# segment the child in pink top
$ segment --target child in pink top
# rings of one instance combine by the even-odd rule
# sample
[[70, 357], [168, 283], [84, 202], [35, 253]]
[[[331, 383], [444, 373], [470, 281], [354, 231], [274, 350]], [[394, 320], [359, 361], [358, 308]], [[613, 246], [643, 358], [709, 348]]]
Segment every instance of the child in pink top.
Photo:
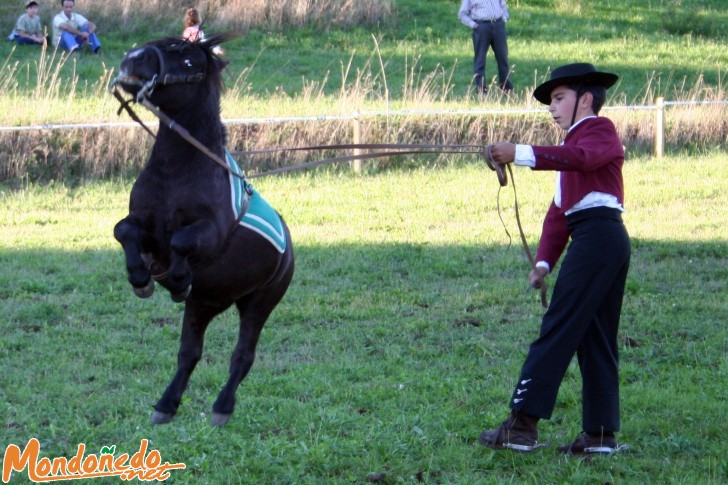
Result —
[[[204, 33], [201, 28], [202, 21], [201, 20], [201, 16], [198, 10], [194, 8], [188, 8], [183, 19], [185, 27], [182, 34], [183, 39], [189, 42], [203, 41], [205, 37]], [[219, 46], [214, 46], [211, 51], [217, 55], [224, 55], [224, 50]]]
[[185, 27], [182, 34], [182, 38], [190, 42], [194, 42], [204, 39], [204, 34], [200, 28], [201, 18], [199, 11], [194, 8], [188, 8], [183, 19], [183, 23]]

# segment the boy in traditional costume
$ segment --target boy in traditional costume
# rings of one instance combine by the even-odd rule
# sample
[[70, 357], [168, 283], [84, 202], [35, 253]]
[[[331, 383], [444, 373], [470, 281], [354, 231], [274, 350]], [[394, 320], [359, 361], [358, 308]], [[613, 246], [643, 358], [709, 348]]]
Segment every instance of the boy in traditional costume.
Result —
[[540, 335], [531, 345], [510, 402], [511, 414], [498, 428], [481, 432], [479, 443], [490, 448], [529, 451], [545, 445], [538, 443], [537, 422], [551, 417], [560, 384], [575, 353], [577, 357], [582, 377], [582, 432], [572, 443], [558, 447], [559, 451], [570, 454], [611, 453], [627, 447], [618, 445], [615, 434], [620, 428], [619, 405], [618, 348], [617, 336], [630, 257], [630, 240], [622, 221], [624, 194], [622, 172], [624, 149], [613, 123], [598, 114], [606, 98], [606, 90], [617, 81], [618, 75], [598, 71], [592, 64], [576, 63], [554, 69], [550, 79], [536, 88], [533, 96], [548, 107], [554, 121], [568, 133], [560, 146], [534, 146], [506, 143], [494, 144], [490, 150], [493, 161], [500, 164], [512, 163], [538, 170], [557, 171], [555, 195], [545, 217], [534, 268], [528, 278], [532, 287], [540, 288], [567, 248], [554, 288], [551, 303], [542, 319]]

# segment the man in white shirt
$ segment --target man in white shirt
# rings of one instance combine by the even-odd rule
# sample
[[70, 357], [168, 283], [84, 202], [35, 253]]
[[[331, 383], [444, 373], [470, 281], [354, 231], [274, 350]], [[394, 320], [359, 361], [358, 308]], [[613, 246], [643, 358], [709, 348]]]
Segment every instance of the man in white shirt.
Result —
[[497, 64], [498, 69], [499, 87], [508, 94], [514, 88], [510, 79], [510, 70], [508, 60], [507, 35], [505, 22], [510, 18], [506, 0], [463, 0], [458, 15], [463, 24], [472, 29], [474, 52], [474, 70], [473, 83], [481, 94], [487, 92], [485, 77], [486, 58], [489, 48], [492, 47]]
[[53, 44], [72, 52], [86, 44], [91, 48], [94, 53], [99, 53], [101, 46], [100, 42], [95, 33], [96, 25], [81, 15], [74, 12], [75, 4], [75, 0], [61, 0], [63, 11], [57, 14], [53, 20]]

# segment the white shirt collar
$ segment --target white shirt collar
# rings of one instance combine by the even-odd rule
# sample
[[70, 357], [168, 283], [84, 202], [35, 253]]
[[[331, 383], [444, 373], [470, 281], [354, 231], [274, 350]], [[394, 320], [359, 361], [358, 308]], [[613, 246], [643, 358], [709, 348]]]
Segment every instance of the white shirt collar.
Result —
[[572, 130], [584, 121], [589, 119], [596, 118], [598, 117], [595, 115], [590, 115], [583, 118], [582, 118], [575, 123], [568, 129], [567, 133], [571, 132]]

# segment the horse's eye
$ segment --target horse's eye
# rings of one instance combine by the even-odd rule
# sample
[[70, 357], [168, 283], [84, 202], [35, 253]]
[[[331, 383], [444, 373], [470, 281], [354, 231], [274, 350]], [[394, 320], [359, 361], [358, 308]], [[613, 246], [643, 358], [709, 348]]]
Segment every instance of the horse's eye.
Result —
[[184, 59], [183, 63], [184, 63], [185, 66], [191, 68], [192, 66], [192, 61], [191, 63], [190, 59]]

